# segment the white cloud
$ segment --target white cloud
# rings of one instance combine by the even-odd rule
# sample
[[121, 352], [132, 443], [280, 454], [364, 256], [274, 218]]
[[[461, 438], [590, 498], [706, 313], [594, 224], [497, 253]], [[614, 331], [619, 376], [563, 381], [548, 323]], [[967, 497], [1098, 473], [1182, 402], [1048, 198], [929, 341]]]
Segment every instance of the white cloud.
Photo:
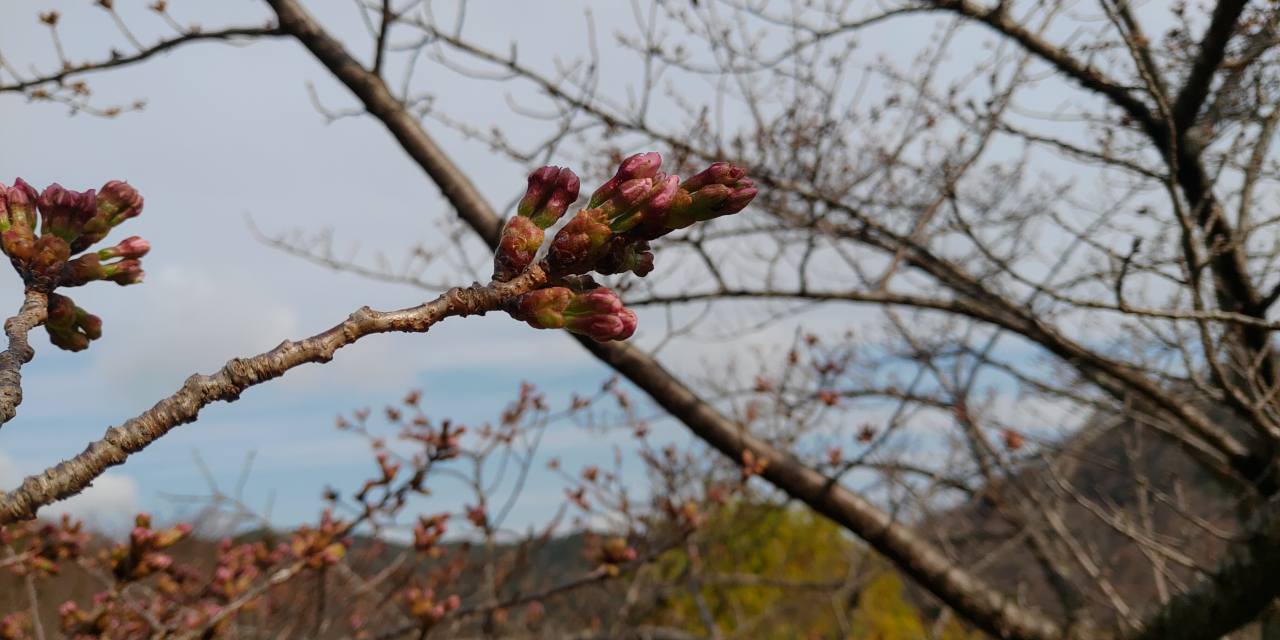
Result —
[[[128, 530], [136, 514], [142, 510], [138, 484], [134, 478], [120, 473], [108, 473], [96, 479], [84, 492], [40, 509], [39, 516], [45, 519], [54, 519], [65, 513], [82, 520], [88, 528], [110, 534], [118, 534]], [[25, 475], [34, 471], [20, 467], [12, 457], [0, 450], [0, 487], [9, 488], [17, 486]]]
[[47, 507], [40, 512], [41, 516], [47, 518], [65, 513], [81, 520], [91, 529], [110, 534], [118, 534], [128, 530], [136, 514], [142, 510], [137, 481], [131, 477], [121, 474], [108, 473], [96, 479], [87, 490], [70, 498]]

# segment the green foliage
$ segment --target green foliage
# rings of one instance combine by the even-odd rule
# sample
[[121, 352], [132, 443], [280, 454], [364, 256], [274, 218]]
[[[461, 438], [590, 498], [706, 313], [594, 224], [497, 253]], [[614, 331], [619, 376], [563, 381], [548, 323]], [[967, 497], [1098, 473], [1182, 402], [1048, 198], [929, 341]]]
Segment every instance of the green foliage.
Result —
[[[712, 514], [693, 538], [692, 547], [667, 553], [657, 564], [658, 581], [674, 586], [666, 599], [660, 602], [652, 622], [700, 633], [708, 631], [691, 588], [690, 568], [696, 566], [702, 602], [723, 635], [773, 640], [845, 638], [863, 640], [923, 640], [929, 638], [932, 621], [926, 619], [906, 597], [902, 578], [831, 523], [807, 510], [735, 502]], [[977, 640], [981, 635], [969, 632], [953, 620], [942, 626], [942, 640]]]

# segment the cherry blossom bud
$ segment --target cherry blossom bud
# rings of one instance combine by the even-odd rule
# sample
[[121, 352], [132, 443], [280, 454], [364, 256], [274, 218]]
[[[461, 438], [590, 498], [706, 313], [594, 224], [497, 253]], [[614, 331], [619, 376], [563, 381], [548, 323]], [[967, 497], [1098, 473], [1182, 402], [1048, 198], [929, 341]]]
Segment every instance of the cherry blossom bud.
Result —
[[79, 236], [82, 228], [97, 213], [97, 198], [93, 189], [82, 193], [63, 188], [59, 183], [53, 183], [38, 196], [37, 203], [41, 216], [41, 235], [52, 234], [69, 243]]
[[687, 191], [692, 192], [713, 184], [722, 184], [727, 185], [735, 183], [746, 175], [746, 170], [726, 162], [716, 162], [701, 172], [687, 179], [681, 184], [681, 188]]
[[587, 209], [578, 212], [573, 219], [561, 229], [553, 239], [548, 254], [548, 261], [551, 271], [557, 275], [567, 275], [587, 273], [592, 270], [596, 261], [601, 257], [612, 234], [606, 212], [600, 209]]
[[123, 240], [115, 246], [98, 251], [97, 255], [100, 259], [105, 260], [118, 257], [125, 258], [140, 258], [146, 255], [150, 249], [150, 245], [148, 241], [138, 236], [132, 236]]
[[105, 183], [98, 194], [97, 203], [97, 213], [105, 218], [110, 226], [116, 226], [128, 219], [135, 217], [142, 212], [143, 204], [143, 198], [132, 186], [125, 182], [116, 180]]
[[513, 216], [504, 226], [497, 251], [494, 257], [494, 280], [507, 281], [523, 272], [532, 262], [544, 239], [544, 231], [529, 218], [521, 216]]
[[715, 163], [705, 170], [682, 182], [663, 225], [669, 230], [687, 227], [696, 222], [708, 220], [740, 211], [756, 196], [758, 191], [752, 181], [745, 177], [745, 169], [727, 163]]
[[515, 308], [511, 313], [516, 319], [525, 321], [532, 327], [540, 329], [555, 329], [564, 327], [566, 321], [563, 314], [573, 298], [573, 292], [565, 287], [549, 287], [526, 293], [518, 298]]
[[17, 177], [12, 188], [8, 189], [7, 198], [9, 217], [13, 228], [24, 228], [29, 233], [34, 230], [36, 221], [35, 204], [38, 198], [36, 190], [22, 179]]
[[110, 280], [122, 286], [141, 283], [145, 274], [140, 265], [140, 261], [136, 259], [128, 259], [107, 265], [103, 268], [106, 274], [104, 279]]
[[653, 178], [657, 173], [662, 161], [661, 155], [656, 152], [647, 152], [633, 155], [623, 160], [616, 174], [594, 192], [588, 204], [588, 208], [596, 208], [614, 196], [619, 187], [625, 182], [639, 178]]
[[636, 327], [636, 318], [634, 313], [624, 307], [616, 292], [603, 286], [588, 292], [576, 295], [565, 309], [563, 314], [566, 319], [565, 327], [573, 332], [590, 337], [598, 341], [624, 340], [632, 335]]
[[571, 169], [551, 166], [546, 166], [537, 170], [530, 175], [526, 194], [517, 207], [518, 215], [530, 218], [542, 229], [550, 228], [565, 213], [570, 205], [578, 198], [580, 187], [580, 180]]
[[525, 217], [532, 217], [537, 210], [541, 208], [549, 196], [560, 171], [560, 167], [550, 166], [544, 166], [534, 171], [529, 175], [526, 193], [517, 206], [517, 215]]

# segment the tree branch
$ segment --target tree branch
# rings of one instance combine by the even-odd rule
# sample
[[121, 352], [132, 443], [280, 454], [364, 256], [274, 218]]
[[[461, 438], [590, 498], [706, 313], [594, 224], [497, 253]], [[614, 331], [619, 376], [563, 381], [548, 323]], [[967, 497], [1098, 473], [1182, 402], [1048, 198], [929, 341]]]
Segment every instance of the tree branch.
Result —
[[134, 64], [184, 44], [200, 41], [222, 41], [240, 37], [269, 37], [285, 35], [276, 27], [234, 27], [216, 31], [204, 32], [189, 32], [177, 37], [163, 40], [152, 46], [126, 56], [114, 56], [105, 61], [83, 64], [59, 71], [6, 85], [0, 84], [0, 93], [9, 92], [19, 92], [52, 83], [61, 83], [72, 76]]
[[0, 353], [0, 426], [8, 422], [15, 416], [17, 407], [22, 401], [22, 392], [20, 368], [34, 357], [34, 350], [29, 344], [28, 335], [30, 331], [44, 322], [47, 316], [47, 294], [28, 289], [25, 295], [24, 301], [17, 314], [4, 322], [4, 330], [8, 340], [8, 348]]
[[[988, 632], [1003, 638], [1056, 639], [1062, 635], [1056, 624], [1037, 613], [1021, 607], [951, 561], [945, 554], [871, 503], [785, 453], [750, 435], [707, 403], [647, 354], [622, 343], [605, 344], [579, 339], [580, 344], [640, 388], [699, 437], [738, 463], [746, 452], [769, 461], [761, 476], [776, 486], [864, 539], [945, 603]], [[384, 125], [438, 185], [463, 218], [490, 246], [496, 244], [502, 220], [455, 164], [443, 154], [421, 126], [392, 95], [381, 79], [363, 67], [294, 0], [266, 0], [277, 14], [281, 29], [297, 38], [333, 75], [347, 86]]]
[[425, 332], [436, 323], [448, 317], [478, 315], [499, 309], [509, 300], [546, 282], [546, 273], [536, 265], [509, 282], [452, 289], [431, 301], [415, 307], [383, 312], [364, 307], [351, 314], [348, 319], [326, 331], [300, 341], [286, 341], [270, 351], [250, 357], [232, 359], [214, 375], [194, 375], [176, 392], [147, 411], [117, 427], [109, 428], [102, 439], [90, 444], [81, 454], [26, 480], [14, 491], [0, 496], [0, 525], [34, 517], [38, 508], [80, 492], [109, 467], [122, 464], [130, 454], [141, 450], [178, 425], [194, 422], [203, 407], [216, 401], [235, 401], [245, 389], [279, 377], [301, 364], [329, 362], [337, 350], [371, 334], [394, 332]]

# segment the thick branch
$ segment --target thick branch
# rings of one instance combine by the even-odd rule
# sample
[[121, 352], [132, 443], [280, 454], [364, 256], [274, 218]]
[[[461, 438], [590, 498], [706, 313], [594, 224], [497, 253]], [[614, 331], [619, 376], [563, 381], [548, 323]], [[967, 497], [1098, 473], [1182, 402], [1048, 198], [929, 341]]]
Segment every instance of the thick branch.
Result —
[[1196, 116], [1207, 98], [1212, 80], [1218, 70], [1225, 55], [1227, 45], [1234, 33], [1248, 0], [1225, 0], [1217, 3], [1210, 24], [1201, 40], [1200, 51], [1193, 64], [1189, 74], [1173, 106], [1174, 125], [1178, 131], [1185, 131], [1194, 123]]
[[0, 426], [15, 417], [17, 406], [22, 402], [22, 392], [20, 368], [34, 357], [34, 351], [29, 344], [28, 335], [30, 331], [44, 322], [47, 316], [47, 294], [28, 289], [23, 303], [16, 315], [6, 320], [4, 324], [4, 330], [8, 340], [8, 348], [0, 353]]
[[1280, 583], [1275, 578], [1280, 572], [1280, 503], [1273, 499], [1263, 507], [1249, 534], [1231, 548], [1230, 554], [1217, 571], [1187, 592], [1174, 598], [1147, 620], [1140, 631], [1127, 635], [1124, 640], [1198, 640], [1202, 638], [1219, 638], [1255, 620], [1280, 594]]
[[415, 307], [382, 313], [365, 307], [351, 314], [348, 319], [326, 331], [300, 341], [286, 341], [270, 351], [251, 357], [233, 359], [213, 375], [192, 375], [179, 390], [147, 411], [117, 427], [109, 428], [102, 439], [91, 444], [79, 455], [26, 480], [14, 491], [0, 496], [0, 525], [34, 517], [38, 508], [82, 491], [108, 468], [123, 463], [129, 455], [144, 448], [178, 425], [194, 422], [203, 407], [216, 401], [235, 401], [245, 389], [279, 377], [301, 364], [329, 362], [337, 350], [371, 334], [394, 332], [424, 332], [446, 317], [483, 314], [498, 309], [513, 297], [538, 287], [547, 280], [543, 270], [536, 266], [510, 282], [452, 289], [431, 301]]
[[[866, 540], [945, 603], [987, 631], [999, 637], [1048, 639], [1062, 636], [1055, 624], [1037, 613], [1022, 608], [951, 561], [943, 553], [876, 506], [810, 468], [793, 457], [751, 436], [700, 398], [651, 357], [628, 345], [582, 340], [585, 347], [651, 396], [656, 402], [705, 441], [738, 463], [749, 450], [756, 458], [770, 460], [762, 475], [765, 479]], [[362, 67], [294, 0], [266, 0], [277, 13], [281, 28], [295, 37], [362, 101], [366, 108], [386, 126], [408, 152], [437, 183], [472, 228], [492, 246], [497, 240], [501, 220], [456, 166], [437, 147], [415, 118], [408, 114], [378, 77]]]

